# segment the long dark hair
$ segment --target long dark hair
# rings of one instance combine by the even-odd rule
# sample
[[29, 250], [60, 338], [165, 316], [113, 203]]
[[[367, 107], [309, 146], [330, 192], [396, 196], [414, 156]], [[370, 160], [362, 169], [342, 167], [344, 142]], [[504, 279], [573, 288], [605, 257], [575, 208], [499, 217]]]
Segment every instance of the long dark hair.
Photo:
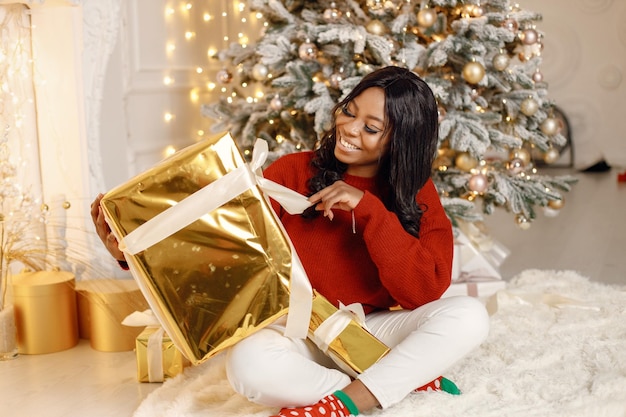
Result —
[[[406, 231], [419, 238], [421, 216], [425, 209], [416, 203], [416, 195], [431, 176], [431, 170], [437, 147], [438, 129], [438, 114], [436, 101], [430, 88], [422, 79], [408, 69], [388, 65], [365, 76], [344, 99], [333, 108], [334, 115], [368, 88], [378, 87], [383, 89], [385, 95], [386, 131], [391, 133], [387, 151], [381, 158], [376, 181], [389, 191], [383, 198], [383, 202], [387, 208], [395, 213]], [[333, 117], [333, 125], [322, 137], [312, 162], [313, 166], [317, 168], [316, 173], [307, 183], [313, 194], [341, 179], [349, 166], [336, 159], [334, 154], [336, 125]], [[320, 213], [308, 210], [304, 215], [308, 217]]]

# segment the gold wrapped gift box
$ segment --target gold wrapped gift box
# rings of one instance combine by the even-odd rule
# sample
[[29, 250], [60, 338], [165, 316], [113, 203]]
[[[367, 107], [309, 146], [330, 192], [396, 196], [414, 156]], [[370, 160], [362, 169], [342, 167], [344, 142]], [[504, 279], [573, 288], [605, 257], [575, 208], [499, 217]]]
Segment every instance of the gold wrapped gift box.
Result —
[[[171, 378], [182, 372], [184, 367], [185, 362], [183, 356], [166, 333], [163, 333], [159, 327], [149, 326], [142, 330], [136, 339], [137, 375], [138, 381], [143, 382], [162, 382], [167, 378]], [[156, 340], [150, 341], [151, 337], [155, 337]]]
[[[309, 338], [322, 350], [345, 372], [354, 377], [361, 373], [382, 358], [389, 351], [388, 347], [369, 332], [360, 321], [364, 320], [364, 314], [360, 311], [362, 315], [353, 313], [350, 309], [357, 310], [352, 306], [342, 306], [342, 310], [338, 309], [320, 294], [315, 293], [309, 330]], [[329, 330], [319, 335], [322, 325], [329, 325]]]
[[[286, 314], [292, 296], [301, 295], [295, 309], [307, 313], [298, 319], [301, 337], [306, 337], [312, 295], [308, 281], [281, 225], [255, 179], [249, 180], [250, 170], [230, 134], [221, 134], [184, 148], [147, 171], [106, 193], [101, 203], [106, 220], [120, 242], [132, 273], [155, 315], [175, 344], [191, 363], [197, 364]], [[294, 287], [294, 277], [300, 277], [299, 284]]]
[[103, 279], [82, 280], [76, 283], [76, 291], [79, 333], [81, 338], [88, 339], [92, 348], [99, 351], [110, 352], [129, 351], [135, 349], [135, 340], [143, 328], [130, 327], [122, 325], [123, 319], [134, 311], [142, 311], [147, 309], [147, 303], [141, 293], [137, 284], [134, 280], [122, 279]]

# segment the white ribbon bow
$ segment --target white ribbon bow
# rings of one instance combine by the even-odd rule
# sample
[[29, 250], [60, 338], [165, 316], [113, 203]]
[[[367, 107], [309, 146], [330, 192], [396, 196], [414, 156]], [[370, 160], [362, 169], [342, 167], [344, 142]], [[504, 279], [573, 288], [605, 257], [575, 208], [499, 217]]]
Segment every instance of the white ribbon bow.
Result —
[[[267, 142], [258, 138], [254, 145], [252, 162], [237, 168], [199, 190], [145, 222], [120, 240], [119, 247], [123, 252], [134, 255], [154, 245], [192, 223], [204, 215], [218, 208], [244, 192], [258, 185], [264, 193], [276, 200], [289, 214], [300, 214], [312, 204], [306, 197], [288, 188], [262, 177], [261, 169], [269, 153]], [[289, 240], [292, 255], [291, 266], [289, 309], [285, 336], [306, 339], [312, 304], [312, 288], [293, 246]]]
[[144, 326], [157, 328], [149, 337], [147, 345], [147, 360], [148, 382], [164, 382], [164, 377], [163, 360], [162, 343], [165, 332], [150, 309], [141, 312], [136, 311], [124, 318], [121, 324], [132, 327], [142, 327]]
[[365, 314], [362, 305], [358, 303], [354, 303], [347, 306], [340, 303], [339, 309], [319, 325], [317, 329], [313, 332], [312, 339], [315, 344], [326, 354], [330, 345], [353, 320], [367, 330], [365, 323]]

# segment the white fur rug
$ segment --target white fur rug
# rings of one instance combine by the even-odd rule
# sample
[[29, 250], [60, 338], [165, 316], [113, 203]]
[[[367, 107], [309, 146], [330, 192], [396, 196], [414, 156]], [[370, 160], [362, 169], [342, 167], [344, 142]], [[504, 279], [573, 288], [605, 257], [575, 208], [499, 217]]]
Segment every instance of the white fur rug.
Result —
[[[594, 283], [571, 271], [550, 271], [528, 270], [511, 280], [507, 288], [487, 300], [492, 322], [490, 336], [480, 348], [445, 373], [464, 393], [458, 397], [442, 393], [414, 393], [392, 408], [372, 411], [363, 415], [382, 417], [452, 416], [475, 417], [591, 417], [626, 417], [626, 286], [615, 287]], [[184, 373], [168, 381], [149, 395], [135, 412], [134, 417], [267, 417], [277, 410], [252, 404], [232, 391], [225, 377], [222, 357], [218, 355], [200, 366], [186, 369]]]

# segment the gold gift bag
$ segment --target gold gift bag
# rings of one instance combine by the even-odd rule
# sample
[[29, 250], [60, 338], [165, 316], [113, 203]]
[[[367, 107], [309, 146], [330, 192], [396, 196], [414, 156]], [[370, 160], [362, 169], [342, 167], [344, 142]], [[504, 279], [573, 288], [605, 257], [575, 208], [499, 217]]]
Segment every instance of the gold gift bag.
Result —
[[340, 306], [343, 308], [338, 309], [319, 293], [315, 292], [309, 331], [309, 338], [323, 351], [345, 372], [354, 377], [361, 373], [380, 359], [389, 351], [388, 347], [369, 332], [364, 326], [364, 314], [361, 305]]
[[142, 330], [136, 339], [137, 377], [139, 382], [162, 382], [167, 378], [171, 378], [182, 372], [184, 367], [184, 359], [182, 355], [162, 328], [150, 326]]
[[[185, 148], [143, 173], [107, 193], [101, 203], [105, 218], [120, 242], [131, 271], [155, 315], [175, 344], [191, 363], [197, 364], [275, 320], [288, 312], [288, 336], [306, 338], [312, 299], [310, 284], [286, 234], [263, 193], [283, 192], [295, 198], [300, 206], [293, 211], [300, 212], [310, 205], [305, 197], [260, 177], [260, 170], [267, 152], [267, 143], [256, 141], [252, 164], [246, 164], [230, 134], [221, 134]], [[280, 199], [279, 194], [271, 194], [272, 198]], [[265, 183], [262, 191], [258, 183]]]
[[23, 272], [13, 277], [12, 285], [19, 352], [23, 354], [42, 354], [56, 352], [68, 349], [75, 346], [78, 342], [78, 332], [75, 291], [75, 279], [73, 273], [62, 271], [39, 271], [35, 272]]
[[135, 280], [121, 279], [89, 279], [76, 282], [79, 334], [84, 338], [89, 339], [91, 347], [95, 350], [109, 352], [129, 351], [135, 349], [135, 340], [142, 330], [141, 328], [135, 328], [122, 325], [122, 320], [134, 311], [144, 311], [148, 306]]

